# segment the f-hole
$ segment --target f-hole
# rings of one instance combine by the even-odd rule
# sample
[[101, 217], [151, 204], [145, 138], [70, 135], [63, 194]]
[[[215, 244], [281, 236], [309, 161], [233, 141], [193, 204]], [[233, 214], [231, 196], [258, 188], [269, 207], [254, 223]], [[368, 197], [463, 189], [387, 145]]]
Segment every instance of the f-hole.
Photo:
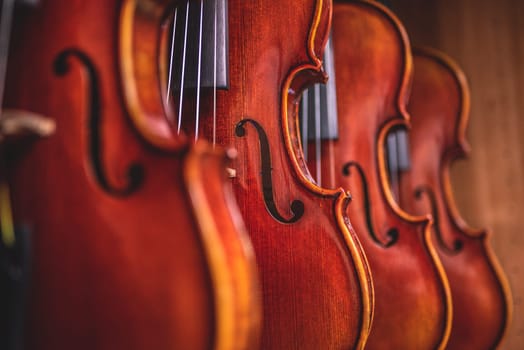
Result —
[[444, 240], [440, 227], [440, 218], [437, 204], [436, 197], [433, 191], [427, 186], [420, 186], [415, 189], [415, 198], [420, 201], [423, 197], [424, 194], [429, 201], [431, 207], [432, 215], [434, 223], [433, 227], [437, 241], [439, 245], [443, 251], [450, 255], [456, 255], [463, 249], [463, 242], [457, 239], [453, 241], [453, 246], [449, 247]]
[[304, 215], [304, 205], [302, 201], [294, 199], [291, 203], [290, 208], [292, 215], [290, 218], [286, 218], [279, 213], [275, 203], [273, 192], [272, 167], [270, 149], [267, 136], [263, 128], [255, 120], [249, 119], [244, 119], [236, 124], [235, 133], [237, 137], [244, 137], [246, 134], [245, 124], [249, 123], [253, 125], [258, 134], [259, 138], [261, 163], [262, 190], [266, 208], [271, 215], [279, 222], [288, 224], [296, 222]]
[[76, 49], [68, 49], [61, 52], [56, 58], [53, 64], [54, 73], [58, 76], [64, 76], [71, 71], [69, 62], [70, 58], [74, 58], [80, 62], [84, 67], [88, 76], [88, 114], [89, 145], [87, 151], [92, 169], [98, 184], [106, 192], [115, 196], [126, 196], [131, 194], [137, 190], [143, 182], [144, 176], [144, 170], [141, 165], [135, 163], [130, 165], [127, 171], [127, 184], [121, 187], [116, 187], [109, 183], [103, 165], [101, 158], [101, 153], [103, 149], [103, 141], [100, 134], [101, 122], [101, 100], [99, 88], [99, 78], [95, 67], [87, 55]]
[[388, 248], [394, 245], [398, 240], [399, 234], [398, 229], [394, 228], [389, 229], [386, 234], [388, 240], [383, 241], [378, 237], [374, 228], [371, 206], [371, 202], [369, 194], [369, 190], [367, 181], [366, 177], [362, 168], [357, 162], [352, 161], [344, 164], [342, 171], [345, 176], [351, 176], [351, 168], [356, 169], [362, 184], [364, 206], [366, 218], [366, 223], [369, 234], [373, 241], [381, 247]]

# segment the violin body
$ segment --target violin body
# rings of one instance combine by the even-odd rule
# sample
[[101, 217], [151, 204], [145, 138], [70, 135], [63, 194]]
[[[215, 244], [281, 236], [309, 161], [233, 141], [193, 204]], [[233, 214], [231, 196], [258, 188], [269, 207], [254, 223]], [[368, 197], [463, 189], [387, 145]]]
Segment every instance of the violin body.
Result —
[[[262, 349], [338, 349], [363, 348], [372, 322], [373, 299], [371, 279], [365, 256], [345, 214], [349, 198], [342, 189], [328, 190], [316, 186], [305, 174], [306, 164], [300, 157], [296, 114], [301, 91], [313, 83], [325, 81], [326, 77], [321, 73], [321, 59], [331, 20], [331, 0], [253, 1], [229, 0], [229, 47], [230, 89], [218, 91], [216, 140], [218, 144], [234, 146], [240, 154], [232, 166], [235, 173], [232, 183], [256, 253], [263, 293], [264, 317]], [[212, 103], [211, 95], [203, 95], [201, 128], [200, 133], [210, 140], [213, 136]], [[194, 98], [185, 101], [184, 114], [191, 116], [196, 102]], [[193, 130], [195, 126], [188, 122], [187, 130]]]
[[[136, 32], [121, 30], [119, 23], [140, 23], [141, 35], [149, 37], [149, 44], [159, 41], [164, 13], [173, 5], [173, 1], [47, 1], [18, 14], [14, 29], [6, 88], [5, 107], [38, 113], [56, 121], [56, 132], [47, 139], [27, 141], [8, 151], [8, 180], [11, 188], [15, 223], [30, 230], [33, 243], [33, 276], [29, 293], [26, 349], [253, 349], [258, 347], [261, 316], [258, 281], [253, 251], [248, 239], [225, 172], [226, 156], [202, 143], [191, 145], [184, 136], [170, 133], [162, 102], [151, 92], [148, 99], [130, 98], [128, 76], [143, 74], [142, 79], [136, 78], [138, 88], [155, 79], [144, 74], [149, 68], [142, 63], [138, 69], [123, 72], [121, 60], [134, 63], [119, 46], [128, 39], [132, 41]], [[130, 44], [131, 52], [138, 49]]]
[[[337, 1], [334, 6], [332, 37], [336, 77], [336, 90], [338, 110], [338, 139], [323, 141], [322, 149], [321, 178], [332, 185], [341, 186], [350, 190], [353, 198], [347, 212], [367, 255], [373, 276], [375, 292], [375, 309], [373, 325], [367, 345], [368, 349], [417, 349], [444, 348], [449, 335], [451, 310], [448, 282], [430, 238], [431, 222], [428, 217], [413, 217], [402, 211], [395, 202], [389, 185], [386, 161], [384, 152], [387, 132], [409, 122], [405, 109], [412, 70], [409, 41], [403, 28], [396, 17], [383, 6], [371, 1]], [[317, 159], [310, 158], [310, 169], [314, 169]], [[312, 170], [312, 176], [318, 175]]]
[[435, 221], [432, 237], [450, 282], [453, 302], [453, 324], [448, 349], [493, 349], [499, 345], [508, 326], [511, 313], [511, 296], [506, 279], [489, 244], [489, 236], [487, 231], [471, 229], [460, 216], [453, 199], [449, 173], [451, 164], [455, 159], [464, 157], [470, 152], [465, 136], [469, 115], [470, 98], [466, 78], [458, 66], [446, 56], [434, 50], [416, 48], [414, 52], [414, 76], [413, 87], [408, 109], [412, 117], [412, 128], [409, 133], [412, 169], [400, 175], [401, 193], [401, 206], [413, 213], [432, 213]]

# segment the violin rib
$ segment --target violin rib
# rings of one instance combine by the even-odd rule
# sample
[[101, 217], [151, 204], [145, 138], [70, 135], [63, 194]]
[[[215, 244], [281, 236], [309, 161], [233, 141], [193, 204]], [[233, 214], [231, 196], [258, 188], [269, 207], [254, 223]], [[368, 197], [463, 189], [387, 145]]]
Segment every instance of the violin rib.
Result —
[[[334, 186], [342, 186], [352, 192], [352, 201], [346, 211], [366, 253], [372, 273], [376, 300], [373, 324], [367, 345], [368, 349], [442, 349], [446, 346], [451, 324], [451, 302], [448, 282], [430, 236], [432, 222], [428, 216], [411, 216], [401, 210], [395, 202], [389, 183], [385, 155], [386, 136], [392, 130], [409, 123], [406, 107], [412, 71], [412, 64], [409, 40], [400, 22], [389, 10], [375, 2], [354, 0], [350, 1], [336, 1], [334, 5], [332, 36], [335, 64], [338, 113], [338, 140], [323, 140], [322, 169], [322, 179], [329, 179], [333, 168], [335, 175]], [[315, 158], [310, 158], [310, 169], [314, 168]]]
[[415, 70], [412, 94], [407, 108], [412, 116], [412, 128], [409, 133], [413, 165], [411, 170], [401, 174], [401, 205], [413, 213], [433, 213], [436, 218], [433, 233], [433, 239], [450, 282], [453, 304], [453, 323], [448, 349], [467, 349], [496, 348], [502, 340], [510, 322], [512, 306], [511, 296], [508, 283], [489, 243], [489, 233], [484, 230], [476, 230], [469, 227], [460, 216], [453, 198], [453, 193], [449, 173], [452, 162], [458, 158], [465, 158], [469, 152], [469, 146], [464, 136], [469, 118], [470, 100], [468, 84], [463, 72], [449, 57], [435, 50], [427, 48], [415, 48], [413, 52]]
[[140, 60], [138, 69], [124, 75], [119, 69], [127, 53], [118, 49], [126, 34], [133, 36], [136, 32], [120, 33], [119, 19], [140, 22], [141, 38], [151, 44], [161, 41], [161, 17], [174, 3], [169, 1], [136, 1], [136, 11], [129, 11], [129, 3], [118, 1], [66, 1], [50, 0], [18, 13], [9, 63], [5, 106], [48, 116], [56, 125], [56, 133], [35, 142], [27, 141], [8, 149], [8, 178], [11, 189], [15, 222], [28, 227], [32, 233], [33, 261], [25, 349], [253, 349], [258, 347], [261, 328], [261, 303], [254, 254], [226, 175], [227, 156], [203, 142], [188, 144], [187, 137], [174, 134], [165, 113], [163, 101], [151, 92], [140, 97], [124, 92], [132, 74], [137, 91], [143, 92], [151, 80], [143, 77], [158, 71], [157, 61], [146, 63]]

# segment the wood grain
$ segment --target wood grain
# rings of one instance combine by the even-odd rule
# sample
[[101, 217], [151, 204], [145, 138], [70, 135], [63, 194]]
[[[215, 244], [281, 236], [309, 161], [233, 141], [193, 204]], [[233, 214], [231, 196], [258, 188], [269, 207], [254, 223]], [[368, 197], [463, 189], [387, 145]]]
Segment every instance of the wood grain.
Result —
[[[297, 115], [300, 92], [309, 85], [323, 81], [325, 77], [320, 70], [322, 54], [327, 40], [331, 19], [332, 2], [326, 0], [260, 1], [229, 0], [229, 40], [230, 85], [228, 90], [219, 91], [217, 98], [217, 143], [226, 146], [235, 146], [239, 155], [233, 166], [237, 176], [231, 180], [254, 247], [261, 278], [264, 313], [262, 349], [333, 349], [362, 348], [368, 338], [373, 308], [373, 292], [370, 272], [362, 249], [345, 213], [349, 200], [349, 195], [340, 188], [333, 190], [317, 186], [304, 172], [306, 165], [298, 148]], [[212, 95], [202, 95], [200, 135], [211, 140], [213, 135]], [[188, 93], [184, 102], [184, 115], [191, 116], [197, 100]], [[184, 117], [182, 129], [194, 130], [195, 122]]]
[[[27, 328], [25, 333], [26, 349], [217, 349], [257, 349], [261, 325], [259, 288], [253, 252], [226, 176], [224, 153], [199, 143], [194, 145], [165, 137], [163, 142], [155, 143], [130, 121], [119, 75], [118, 25], [123, 3], [117, 1], [49, 1], [17, 12], [6, 84], [5, 106], [48, 116], [56, 123], [56, 132], [47, 138], [9, 148], [8, 180], [11, 187], [15, 224], [28, 226], [32, 235], [32, 272], [29, 295]], [[161, 99], [153, 98], [140, 102], [155, 106], [157, 121], [164, 120], [164, 130], [169, 130]], [[157, 42], [158, 17], [150, 16], [141, 24], [150, 31], [149, 42]], [[151, 1], [143, 0], [139, 8], [162, 10], [172, 3], [167, 1], [152, 7]], [[175, 143], [183, 149], [175, 151], [168, 145]]]
[[[329, 179], [329, 172], [334, 174], [335, 184], [351, 191], [353, 199], [347, 213], [368, 256], [373, 275], [376, 300], [373, 327], [367, 345], [368, 349], [443, 349], [447, 341], [451, 324], [451, 308], [448, 282], [430, 239], [431, 222], [428, 217], [408, 215], [396, 205], [389, 185], [384, 151], [387, 133], [396, 126], [403, 125], [407, 120], [406, 105], [413, 68], [409, 41], [402, 25], [388, 9], [372, 1], [335, 1], [333, 18], [332, 39], [336, 79], [338, 122], [338, 139], [324, 141], [322, 164], [322, 179]], [[314, 170], [315, 158], [310, 158], [310, 169]]]

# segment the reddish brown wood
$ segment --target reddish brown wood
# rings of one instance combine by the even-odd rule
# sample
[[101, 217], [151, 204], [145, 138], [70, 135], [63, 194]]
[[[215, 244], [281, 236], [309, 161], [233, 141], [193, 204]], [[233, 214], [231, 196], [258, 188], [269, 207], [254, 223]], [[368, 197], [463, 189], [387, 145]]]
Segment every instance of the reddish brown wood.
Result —
[[[364, 255], [344, 212], [349, 198], [342, 189], [329, 190], [318, 187], [305, 175], [306, 164], [295, 152], [299, 147], [296, 112], [300, 93], [306, 86], [325, 80], [320, 71], [320, 61], [330, 25], [331, 1], [323, 0], [260, 1], [229, 0], [229, 29], [230, 89], [218, 92], [218, 144], [235, 146], [240, 153], [233, 167], [237, 171], [233, 183], [237, 198], [255, 248], [261, 278], [264, 304], [264, 325], [262, 344], [263, 349], [336, 349], [363, 348], [369, 331], [373, 301], [371, 279]], [[213, 134], [211, 99], [209, 95], [204, 96], [201, 134], [210, 139]], [[277, 214], [283, 217], [280, 222], [268, 209], [272, 201], [264, 201], [262, 176], [273, 175], [265, 193], [273, 196]], [[292, 201], [301, 201], [304, 209], [303, 215], [294, 222], [283, 223], [301, 211], [291, 212]], [[268, 137], [268, 150], [264, 150], [264, 144], [254, 124], [246, 119], [254, 120]], [[190, 116], [196, 100], [188, 99], [185, 114]], [[270, 157], [271, 168], [261, 168], [261, 157]], [[185, 130], [192, 130], [194, 125], [186, 119]]]
[[[128, 35], [139, 35], [153, 43], [160, 41], [163, 16], [175, 3], [171, 1], [70, 1], [42, 1], [33, 9], [18, 12], [9, 62], [5, 107], [26, 110], [50, 117], [56, 122], [56, 133], [48, 138], [10, 150], [9, 173], [16, 223], [31, 228], [34, 249], [26, 349], [253, 349], [258, 346], [260, 303], [254, 257], [225, 174], [225, 155], [202, 144], [191, 146], [172, 133], [163, 110], [163, 102], [152, 93], [138, 103], [125, 93], [126, 75], [121, 73], [122, 61], [132, 59], [119, 50], [123, 34], [118, 23], [126, 16], [141, 20], [141, 30]], [[128, 170], [135, 163], [144, 176], [136, 178], [136, 186], [129, 186]], [[144, 66], [158, 64], [139, 62], [140, 72], [147, 71]], [[98, 143], [90, 139], [98, 129], [100, 133]], [[149, 88], [144, 80], [138, 79], [140, 89]], [[124, 13], [133, 4], [136, 12]], [[139, 114], [148, 108], [152, 114]], [[137, 125], [137, 116], [144, 122]]]
[[[430, 238], [431, 221], [428, 217], [413, 217], [402, 211], [394, 201], [388, 181], [385, 156], [385, 138], [389, 131], [396, 127], [408, 124], [408, 117], [405, 110], [412, 71], [409, 40], [399, 20], [383, 6], [371, 1], [337, 1], [334, 7], [332, 36], [335, 64], [339, 125], [339, 139], [332, 141], [323, 141], [322, 177], [329, 186], [337, 185], [351, 190], [353, 199], [347, 213], [366, 252], [373, 275], [376, 302], [373, 325], [367, 345], [369, 349], [417, 349], [444, 348], [449, 335], [451, 316], [449, 288], [447, 280]], [[314, 169], [316, 159], [311, 159], [310, 169]]]
[[433, 213], [435, 220], [433, 231], [433, 240], [443, 264], [450, 282], [453, 302], [453, 324], [448, 348], [453, 349], [481, 349], [494, 348], [499, 344], [505, 333], [511, 313], [511, 296], [506, 279], [489, 244], [489, 235], [487, 231], [471, 229], [461, 218], [454, 202], [449, 175], [450, 166], [455, 159], [465, 157], [470, 149], [464, 136], [469, 116], [469, 90], [465, 76], [458, 66], [446, 56], [434, 50], [426, 49], [414, 49], [414, 64], [415, 70], [412, 93], [408, 107], [412, 117], [412, 128], [410, 138], [412, 169], [401, 176], [401, 205], [413, 213]]

